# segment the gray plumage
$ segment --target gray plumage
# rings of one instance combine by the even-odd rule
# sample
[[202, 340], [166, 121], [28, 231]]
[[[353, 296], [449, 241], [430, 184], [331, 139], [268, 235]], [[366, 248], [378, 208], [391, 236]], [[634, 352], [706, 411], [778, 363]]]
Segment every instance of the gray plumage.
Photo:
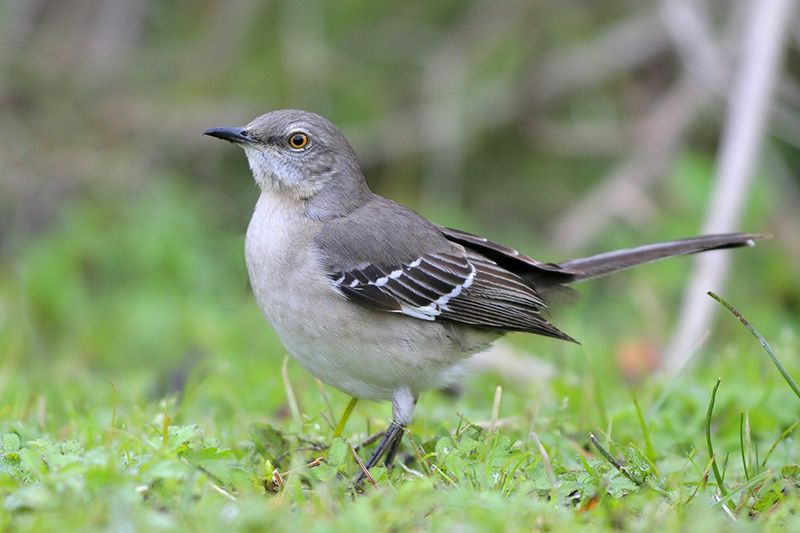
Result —
[[355, 154], [344, 136], [334, 125], [319, 115], [293, 109], [264, 114], [243, 127], [211, 128], [206, 134], [242, 145], [261, 194], [247, 232], [245, 250], [250, 281], [259, 306], [292, 355], [314, 375], [356, 397], [393, 400], [393, 424], [366, 466], [373, 466], [384, 452], [390, 462], [420, 391], [444, 385], [456, 375], [463, 359], [487, 346], [506, 331], [523, 331], [573, 341], [544, 318], [548, 295], [568, 284], [670, 256], [748, 245], [760, 236], [747, 234], [705, 236], [617, 251], [555, 264], [537, 261], [515, 250], [473, 234], [433, 224], [407, 208], [369, 191]]
[[323, 254], [325, 270], [335, 282], [336, 288], [353, 302], [379, 310], [404, 314], [423, 320], [447, 320], [503, 331], [523, 331], [574, 341], [540, 315], [548, 306], [541, 295], [574, 282], [604, 275], [636, 265], [672, 256], [753, 244], [756, 235], [740, 234], [704, 236], [606, 253], [556, 264], [539, 262], [513, 249], [462, 231], [436, 226], [407, 208], [377, 195], [373, 196], [356, 210], [325, 225], [314, 242]]

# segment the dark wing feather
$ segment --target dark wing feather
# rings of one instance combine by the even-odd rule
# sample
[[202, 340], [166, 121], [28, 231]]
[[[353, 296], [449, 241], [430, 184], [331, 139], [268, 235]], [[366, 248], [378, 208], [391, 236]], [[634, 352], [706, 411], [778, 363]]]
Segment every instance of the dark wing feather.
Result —
[[433, 320], [442, 315], [451, 300], [457, 297], [474, 283], [476, 270], [461, 249], [462, 253], [441, 252], [425, 254], [415, 260], [395, 266], [385, 267], [371, 264], [344, 272], [331, 274], [336, 289], [346, 296], [360, 303], [380, 302], [379, 306], [369, 305], [384, 310], [402, 313], [419, 319]]
[[562, 283], [568, 283], [577, 272], [568, 268], [552, 263], [546, 263], [538, 261], [512, 248], [494, 242], [480, 236], [452, 228], [439, 227], [445, 238], [477, 252], [494, 261], [502, 267], [514, 272], [524, 272], [531, 275], [535, 274]]
[[[335, 283], [339, 290], [351, 300], [365, 306], [380, 310], [392, 312], [397, 312], [401, 311], [401, 307], [396, 299], [391, 295], [370, 284], [364, 283], [360, 283], [350, 272], [341, 276]], [[354, 281], [358, 282], [355, 286], [350, 284]]]
[[490, 241], [483, 237], [450, 228], [439, 228], [443, 236], [453, 242], [458, 243], [468, 249], [479, 253], [493, 260], [501, 267], [517, 275], [527, 284], [535, 288], [537, 293], [547, 299], [557, 296], [569, 295], [574, 291], [565, 285], [575, 282], [599, 277], [631, 267], [679, 255], [684, 255], [722, 249], [753, 245], [755, 240], [766, 238], [765, 235], [740, 233], [732, 234], [707, 235], [646, 245], [628, 249], [617, 250], [588, 257], [569, 260], [559, 263], [542, 263], [506, 246]]
[[479, 254], [462, 250], [462, 254], [444, 253], [431, 253], [395, 268], [387, 268], [371, 265], [341, 273], [331, 274], [336, 289], [352, 301], [377, 310], [401, 313], [418, 319], [429, 320], [448, 320], [480, 327], [511, 331], [526, 331], [567, 340], [574, 340], [554, 327], [540, 315], [547, 305], [532, 288], [516, 275], [500, 267], [493, 261]]
[[534, 288], [517, 275], [501, 267], [495, 262], [480, 254], [467, 250], [467, 256], [475, 267], [477, 272], [474, 283], [469, 289], [464, 299], [458, 298], [454, 299], [450, 306], [450, 311], [459, 315], [459, 321], [470, 323], [475, 319], [485, 323], [503, 323], [503, 329], [536, 333], [542, 335], [577, 342], [548, 322], [541, 314], [548, 306]]
[[753, 246], [755, 240], [766, 238], [765, 235], [741, 233], [729, 234], [707, 235], [651, 244], [628, 249], [617, 250], [583, 258], [574, 259], [560, 263], [563, 267], [578, 272], [574, 281], [579, 281], [598, 277], [634, 266], [651, 262], [670, 257], [745, 246]]
[[[415, 213], [391, 201], [375, 196], [371, 203], [340, 219], [329, 221], [314, 240], [335, 290], [353, 302], [376, 310], [403, 314], [421, 320], [449, 321], [502, 331], [526, 331], [569, 340], [573, 340], [547, 322], [540, 314], [547, 306], [532, 283], [510, 270], [506, 265], [536, 267], [549, 275], [570, 276], [554, 265], [542, 264], [515, 252], [468, 234], [451, 231], [460, 238], [453, 238]], [[474, 247], [463, 245], [459, 239], [484, 243]], [[504, 258], [503, 253], [513, 255], [513, 261]]]

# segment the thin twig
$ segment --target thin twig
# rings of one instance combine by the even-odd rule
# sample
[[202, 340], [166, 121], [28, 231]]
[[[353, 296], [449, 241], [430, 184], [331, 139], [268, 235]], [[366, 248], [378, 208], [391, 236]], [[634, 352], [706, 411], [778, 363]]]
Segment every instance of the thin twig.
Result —
[[215, 483], [209, 480], [208, 482], [211, 487], [216, 491], [231, 501], [237, 501], [237, 498], [231, 494], [223, 488]]
[[361, 458], [358, 454], [355, 448], [351, 445], [349, 445], [352, 453], [355, 460], [365, 477], [375, 489], [377, 485], [375, 481], [372, 477], [369, 471], [366, 467]]
[[[702, 472], [701, 479], [695, 488], [695, 490], [689, 496], [683, 504], [682, 507], [686, 507], [695, 497], [700, 491], [705, 488], [708, 479], [708, 475], [710, 471], [712, 460], [710, 459], [704, 468]], [[689, 459], [693, 465], [695, 465], [694, 461], [690, 457]]]
[[730, 519], [735, 522], [739, 520], [732, 512], [728, 507], [726, 503], [722, 502], [722, 498], [718, 494], [714, 494], [713, 497], [716, 502], [720, 504], [723, 510]]
[[281, 477], [285, 478], [288, 475], [302, 470], [314, 468], [318, 466], [324, 462], [324, 457], [318, 457], [303, 465], [288, 470], [282, 473]]
[[628, 479], [638, 486], [642, 485], [641, 481], [637, 479], [629, 472], [602, 446], [597, 438], [593, 433], [589, 433], [589, 438], [592, 443], [598, 450], [603, 457]]
[[385, 430], [381, 430], [369, 436], [359, 444], [355, 447], [357, 451], [375, 442], [385, 435]]
[[430, 475], [431, 470], [426, 460], [429, 455], [423, 456], [421, 451], [413, 437], [410, 434], [407, 441], [413, 449], [415, 457], [424, 470], [427, 475]]
[[403, 461], [398, 461], [397, 464], [400, 468], [406, 472], [415, 476], [421, 479], [425, 478], [424, 474], [405, 465]]
[[[511, 416], [498, 419], [494, 421], [490, 420], [482, 420], [469, 423], [480, 428], [485, 430], [498, 429], [503, 427], [507, 427], [514, 424], [519, 422], [522, 417], [518, 416]], [[451, 433], [455, 435], [457, 433], [453, 431]]]

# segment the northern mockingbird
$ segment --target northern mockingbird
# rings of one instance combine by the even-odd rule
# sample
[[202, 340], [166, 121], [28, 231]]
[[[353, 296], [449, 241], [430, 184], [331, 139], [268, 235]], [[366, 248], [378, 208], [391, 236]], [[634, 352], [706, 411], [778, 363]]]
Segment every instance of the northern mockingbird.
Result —
[[245, 252], [250, 281], [257, 303], [289, 352], [314, 376], [356, 398], [392, 401], [392, 421], [383, 438], [366, 463], [368, 469], [385, 457], [386, 466], [391, 464], [421, 391], [446, 386], [455, 376], [460, 364], [471, 354], [487, 349], [493, 341], [508, 331], [526, 332], [576, 342], [543, 317], [549, 295], [565, 285], [671, 256], [753, 244], [758, 235], [742, 234], [711, 235], [626, 249], [555, 264], [540, 262], [515, 250], [473, 234], [436, 225], [406, 207], [370, 192], [355, 154], [342, 132], [320, 115], [298, 110], [279, 110], [262, 115], [243, 127], [213, 127], [204, 134], [239, 144], [244, 150], [261, 193], [246, 234]]

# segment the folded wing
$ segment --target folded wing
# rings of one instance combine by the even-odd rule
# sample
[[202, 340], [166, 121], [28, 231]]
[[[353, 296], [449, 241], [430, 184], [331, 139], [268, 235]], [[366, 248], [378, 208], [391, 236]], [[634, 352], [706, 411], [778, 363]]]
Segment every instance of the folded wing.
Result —
[[497, 263], [477, 253], [459, 247], [447, 252], [431, 252], [401, 265], [391, 266], [368, 264], [361, 267], [330, 274], [335, 289], [353, 302], [378, 310], [399, 313], [421, 320], [448, 320], [481, 327], [507, 331], [526, 331], [567, 340], [573, 340], [544, 319], [540, 314], [547, 306], [538, 294], [518, 276], [497, 265]]

